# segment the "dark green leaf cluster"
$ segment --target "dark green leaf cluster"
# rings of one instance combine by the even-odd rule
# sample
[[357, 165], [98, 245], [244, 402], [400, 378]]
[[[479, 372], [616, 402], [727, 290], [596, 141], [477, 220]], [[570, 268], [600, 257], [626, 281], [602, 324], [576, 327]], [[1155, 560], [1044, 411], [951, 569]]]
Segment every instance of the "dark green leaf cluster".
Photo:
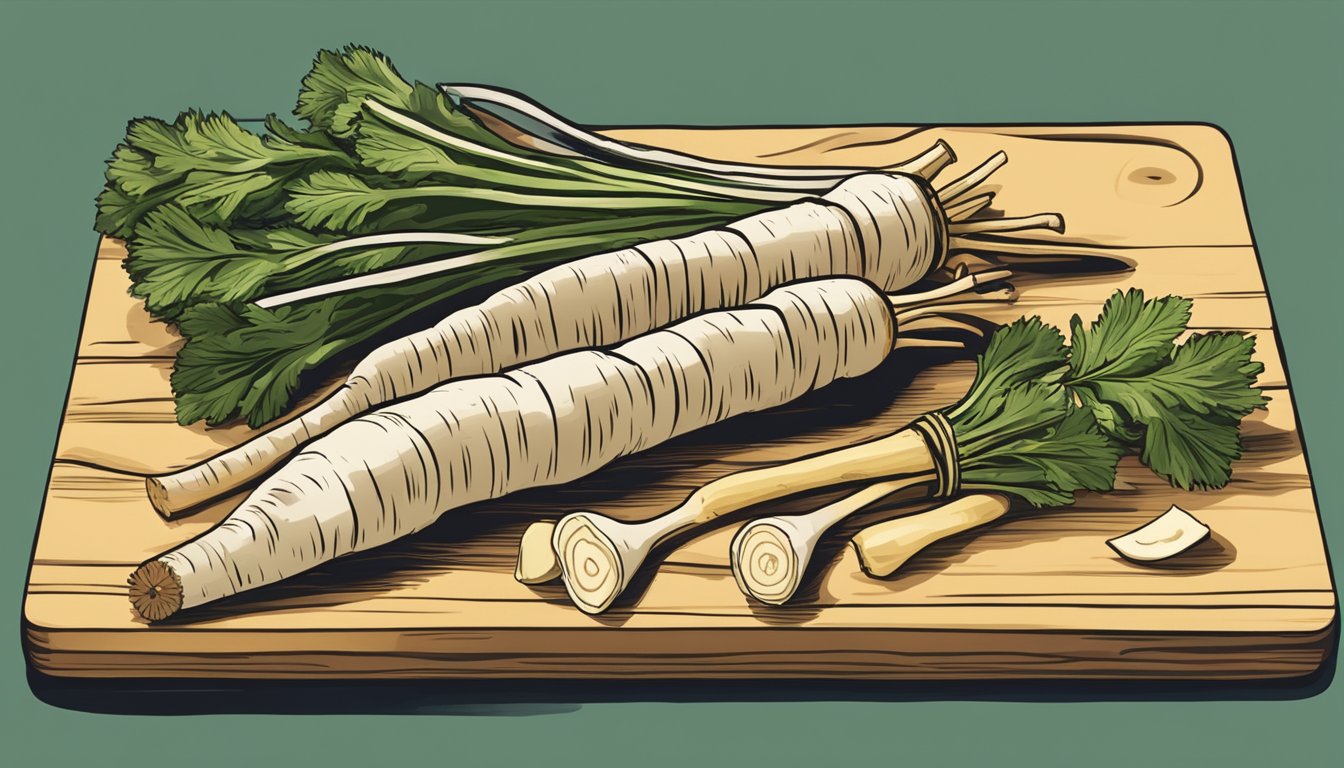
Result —
[[1076, 315], [1072, 321], [1072, 352], [1068, 382], [1081, 402], [1095, 413], [1101, 427], [1117, 441], [1140, 450], [1142, 462], [1175, 485], [1185, 489], [1222, 487], [1230, 480], [1231, 463], [1241, 456], [1239, 426], [1242, 419], [1267, 401], [1254, 383], [1264, 367], [1252, 359], [1256, 339], [1239, 333], [1222, 332], [1195, 334], [1178, 344], [1190, 317], [1190, 301], [1174, 296], [1145, 301], [1142, 290], [1115, 293], [1107, 302], [1099, 319], [1086, 329]]
[[978, 363], [977, 376], [967, 397], [947, 414], [956, 436], [962, 489], [1003, 492], [1017, 496], [1036, 507], [1068, 504], [1078, 490], [1110, 490], [1122, 448], [1100, 431], [1090, 411], [1077, 407], [1059, 378], [1067, 366], [1067, 354], [1060, 331], [1034, 318], [1023, 318], [996, 331]]
[[[224, 113], [182, 112], [173, 123], [148, 117], [132, 121], [107, 166], [107, 185], [98, 198], [97, 229], [126, 240], [132, 291], [155, 317], [175, 324], [187, 341], [178, 357], [172, 381], [181, 421], [219, 424], [241, 416], [255, 426], [278, 416], [305, 387], [304, 374], [400, 331], [399, 323], [433, 306], [445, 311], [469, 291], [528, 274], [545, 265], [646, 239], [684, 234], [761, 210], [763, 204], [731, 195], [711, 194], [677, 174], [667, 176], [524, 148], [502, 138], [431, 85], [406, 81], [385, 56], [366, 47], [349, 46], [339, 51], [321, 51], [302, 84], [295, 112], [309, 127], [299, 130], [270, 115], [258, 134]], [[483, 247], [433, 241], [424, 232], [510, 239], [509, 244], [489, 246], [481, 265], [371, 293], [340, 294], [268, 311], [249, 302], [269, 296], [398, 266], [480, 252]], [[367, 240], [369, 235], [394, 235], [395, 243]]]
[[1266, 401], [1254, 383], [1263, 366], [1252, 360], [1255, 339], [1236, 333], [1196, 334], [1177, 344], [1190, 319], [1190, 301], [1171, 296], [1146, 301], [1141, 291], [1116, 292], [1106, 303], [1099, 318], [1088, 327], [1075, 315], [1067, 348], [1059, 331], [1033, 318], [1021, 319], [996, 331], [978, 362], [977, 376], [963, 401], [947, 412], [957, 438], [963, 488], [1011, 493], [1038, 507], [1068, 504], [1076, 491], [1111, 489], [1116, 463], [1125, 450], [1138, 450], [1143, 463], [1180, 488], [1222, 487], [1230, 477], [1231, 465], [1240, 455], [1239, 421]]

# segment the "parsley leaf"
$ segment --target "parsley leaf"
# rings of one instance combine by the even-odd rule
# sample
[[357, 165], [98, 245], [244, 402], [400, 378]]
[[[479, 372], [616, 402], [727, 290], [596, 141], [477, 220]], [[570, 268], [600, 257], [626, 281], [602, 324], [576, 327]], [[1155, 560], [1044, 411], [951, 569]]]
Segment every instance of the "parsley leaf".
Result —
[[1069, 379], [1075, 382], [1145, 374], [1170, 356], [1174, 340], [1183, 332], [1190, 318], [1190, 300], [1172, 295], [1145, 302], [1143, 290], [1131, 289], [1126, 292], [1117, 291], [1106, 301], [1099, 319], [1086, 329], [1076, 314], [1071, 320], [1071, 350]]

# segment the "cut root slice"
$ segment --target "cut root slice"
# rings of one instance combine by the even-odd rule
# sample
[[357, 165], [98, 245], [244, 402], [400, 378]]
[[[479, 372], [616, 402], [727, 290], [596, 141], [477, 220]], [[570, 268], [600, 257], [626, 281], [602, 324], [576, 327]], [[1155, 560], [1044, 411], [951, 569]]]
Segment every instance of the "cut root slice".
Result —
[[809, 548], [805, 551], [799, 548], [798, 544], [807, 542], [811, 538], [805, 532], [784, 530], [795, 522], [789, 518], [775, 518], [747, 524], [733, 541], [731, 554], [733, 572], [739, 587], [743, 592], [767, 604], [780, 605], [789, 600], [800, 586], [803, 567], [811, 553]]
[[1211, 533], [1210, 528], [1174, 504], [1167, 512], [1145, 525], [1122, 536], [1110, 540], [1106, 543], [1123, 557], [1131, 561], [1145, 563], [1161, 561], [1185, 552], [1208, 538]]
[[605, 611], [623, 591], [648, 554], [649, 540], [629, 535], [631, 531], [602, 516], [580, 513], [564, 517], [555, 529], [551, 543], [559, 561], [566, 589], [576, 606], [587, 613], [596, 614]]
[[518, 557], [514, 577], [523, 584], [539, 584], [548, 582], [560, 577], [561, 568], [551, 543], [555, 527], [555, 523], [548, 521], [540, 521], [530, 525], [524, 532], [519, 545]]

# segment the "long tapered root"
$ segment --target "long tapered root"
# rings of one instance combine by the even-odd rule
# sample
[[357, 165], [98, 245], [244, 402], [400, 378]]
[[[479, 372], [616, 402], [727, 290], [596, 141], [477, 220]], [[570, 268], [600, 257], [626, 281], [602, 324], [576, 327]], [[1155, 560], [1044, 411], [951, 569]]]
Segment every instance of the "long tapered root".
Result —
[[347, 383], [306, 411], [258, 436], [195, 465], [176, 471], [146, 478], [146, 493], [151, 504], [164, 518], [173, 519], [219, 497], [259, 480], [288, 457], [301, 445], [312, 437], [325, 432], [360, 412], [369, 396], [365, 388], [356, 388]]
[[731, 552], [732, 568], [739, 587], [745, 593], [767, 604], [780, 605], [788, 601], [799, 588], [804, 566], [789, 534], [778, 526], [769, 521], [760, 521], [746, 525], [733, 540]]
[[129, 597], [133, 608], [139, 616], [149, 621], [160, 621], [172, 616], [182, 608], [183, 600], [183, 588], [180, 580], [170, 566], [158, 560], [152, 560], [143, 564], [132, 573], [128, 580], [129, 586]]

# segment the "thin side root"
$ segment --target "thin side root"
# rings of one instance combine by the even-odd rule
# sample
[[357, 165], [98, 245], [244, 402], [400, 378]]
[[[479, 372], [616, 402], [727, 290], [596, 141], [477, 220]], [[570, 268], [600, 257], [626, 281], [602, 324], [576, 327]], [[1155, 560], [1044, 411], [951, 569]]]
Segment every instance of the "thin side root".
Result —
[[938, 190], [938, 195], [941, 201], [945, 204], [951, 203], [959, 197], [984, 182], [996, 171], [1007, 163], [1008, 157], [1005, 152], [999, 151], [965, 175], [955, 180]]
[[948, 229], [953, 236], [968, 234], [1002, 232], [1036, 229], [1047, 229], [1057, 232], [1063, 232], [1064, 226], [1062, 217], [1055, 213], [1046, 213], [1032, 216], [1012, 218], [990, 219], [954, 223]]
[[1010, 303], [1016, 299], [1016, 292], [1009, 287], [1000, 290], [984, 293], [975, 293], [966, 295], [958, 303], [938, 304], [898, 310], [895, 316], [898, 327], [907, 324], [915, 318], [960, 313], [974, 313], [980, 305], [991, 304]]
[[981, 339], [986, 335], [984, 329], [966, 320], [960, 319], [953, 315], [938, 313], [911, 319], [899, 325], [898, 334], [903, 337], [907, 334], [916, 334], [920, 332], [937, 331], [948, 331], [965, 333]]
[[963, 200], [945, 208], [945, 212], [950, 222], [955, 223], [968, 219], [991, 203], [994, 197], [994, 192], [987, 193]]
[[915, 337], [902, 337], [894, 344], [893, 349], [925, 348], [933, 348], [966, 349], [965, 342], [954, 340], [932, 339]]
[[931, 179], [942, 169], [956, 160], [956, 155], [948, 144], [940, 139], [928, 150], [905, 163], [895, 166], [894, 170], [909, 174], [921, 176], [926, 179]]
[[1012, 270], [1001, 268], [960, 276], [951, 282], [930, 290], [914, 294], [889, 296], [890, 303], [896, 308], [928, 305], [942, 299], [966, 293], [980, 286], [1009, 278], [1012, 274]]

